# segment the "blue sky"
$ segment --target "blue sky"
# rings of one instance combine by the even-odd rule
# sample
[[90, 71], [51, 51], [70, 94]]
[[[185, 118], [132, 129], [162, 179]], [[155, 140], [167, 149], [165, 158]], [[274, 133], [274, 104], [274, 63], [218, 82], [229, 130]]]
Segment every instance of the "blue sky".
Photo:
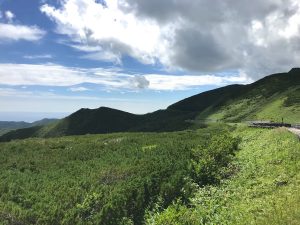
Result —
[[177, 101], [195, 94], [218, 87], [235, 83], [247, 84], [273, 72], [287, 71], [299, 61], [298, 48], [293, 48], [299, 40], [300, 11], [298, 1], [290, 0], [285, 4], [268, 0], [263, 3], [255, 0], [250, 9], [239, 3], [231, 5], [229, 0], [213, 4], [206, 0], [191, 1], [187, 0], [186, 4], [171, 0], [162, 1], [110, 0], [103, 1], [87, 0], [0, 0], [0, 120], [25, 120], [30, 121], [47, 117], [62, 117], [81, 108], [95, 108], [106, 106], [140, 114], [162, 109]]

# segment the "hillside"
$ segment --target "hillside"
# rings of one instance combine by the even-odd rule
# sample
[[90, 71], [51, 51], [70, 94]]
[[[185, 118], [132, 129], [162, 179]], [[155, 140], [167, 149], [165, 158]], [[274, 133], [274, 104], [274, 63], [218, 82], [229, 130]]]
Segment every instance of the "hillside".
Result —
[[198, 120], [218, 120], [230, 122], [239, 122], [247, 120], [266, 120], [281, 121], [282, 117], [287, 122], [295, 123], [300, 122], [300, 69], [292, 69], [290, 72], [271, 75], [248, 85], [233, 85], [224, 87], [199, 94], [180, 101], [168, 107], [168, 109], [187, 111], [196, 111], [200, 113], [196, 116]]
[[1, 135], [10, 131], [13, 130], [19, 129], [32, 127], [35, 126], [41, 126], [49, 124], [54, 122], [58, 120], [56, 119], [49, 119], [45, 118], [45, 119], [40, 120], [30, 123], [22, 121], [18, 122], [14, 121], [0, 121], [0, 135]]
[[46, 126], [36, 127], [10, 132], [0, 137], [0, 141], [8, 141], [14, 139], [22, 139], [30, 137], [55, 137], [69, 135], [73, 135], [137, 131], [172, 131], [183, 130], [189, 128], [202, 126], [201, 124], [211, 121], [240, 122], [250, 120], [262, 120], [281, 121], [283, 117], [285, 122], [296, 123], [300, 123], [300, 70], [296, 68], [287, 73], [273, 74], [248, 85], [231, 85], [201, 93], [178, 102], [170, 106], [165, 110], [161, 110], [143, 115], [137, 115], [113, 109], [102, 107], [95, 109], [82, 109], [59, 121]]

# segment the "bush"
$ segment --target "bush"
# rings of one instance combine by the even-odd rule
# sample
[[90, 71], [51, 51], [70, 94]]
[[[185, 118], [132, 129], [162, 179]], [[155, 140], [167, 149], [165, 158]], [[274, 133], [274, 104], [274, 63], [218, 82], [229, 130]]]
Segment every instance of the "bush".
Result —
[[192, 178], [195, 182], [202, 186], [209, 184], [215, 184], [219, 183], [224, 176], [224, 169], [232, 159], [236, 150], [238, 149], [239, 140], [232, 137], [227, 133], [216, 136], [214, 136], [203, 145], [198, 146], [198, 147], [193, 149], [192, 154], [192, 159], [190, 163], [190, 170]]

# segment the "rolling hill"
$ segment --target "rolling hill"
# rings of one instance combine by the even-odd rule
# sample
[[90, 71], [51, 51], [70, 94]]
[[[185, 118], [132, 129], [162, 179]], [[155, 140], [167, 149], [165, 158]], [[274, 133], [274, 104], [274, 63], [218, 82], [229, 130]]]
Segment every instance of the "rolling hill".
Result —
[[0, 135], [1, 135], [10, 131], [13, 130], [24, 128], [27, 128], [37, 126], [41, 126], [49, 124], [53, 122], [57, 121], [57, 119], [49, 119], [45, 118], [45, 119], [40, 120], [30, 123], [22, 121], [17, 122], [15, 121], [0, 121]]
[[238, 122], [250, 120], [266, 120], [279, 121], [283, 118], [285, 122], [296, 123], [300, 123], [300, 68], [295, 68], [287, 73], [274, 74], [266, 77], [251, 84], [245, 85], [231, 85], [208, 91], [199, 94], [180, 101], [170, 106], [165, 110], [159, 110], [152, 113], [141, 115], [137, 115], [109, 108], [103, 107], [96, 109], [82, 109], [63, 119], [45, 126], [39, 126], [12, 131], [0, 137], [0, 141], [8, 141], [14, 139], [22, 139], [32, 137], [56, 137], [70, 135], [75, 135], [105, 133], [139, 131], [168, 131], [183, 130], [208, 121]]

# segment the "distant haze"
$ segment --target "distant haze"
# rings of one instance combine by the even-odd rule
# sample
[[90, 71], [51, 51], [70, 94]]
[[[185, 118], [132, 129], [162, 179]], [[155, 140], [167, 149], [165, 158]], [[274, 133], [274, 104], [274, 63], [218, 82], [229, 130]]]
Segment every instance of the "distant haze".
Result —
[[71, 113], [65, 112], [54, 112], [50, 113], [44, 112], [0, 112], [0, 121], [19, 121], [32, 122], [43, 119], [44, 118], [55, 118], [59, 119], [64, 117], [70, 114]]

